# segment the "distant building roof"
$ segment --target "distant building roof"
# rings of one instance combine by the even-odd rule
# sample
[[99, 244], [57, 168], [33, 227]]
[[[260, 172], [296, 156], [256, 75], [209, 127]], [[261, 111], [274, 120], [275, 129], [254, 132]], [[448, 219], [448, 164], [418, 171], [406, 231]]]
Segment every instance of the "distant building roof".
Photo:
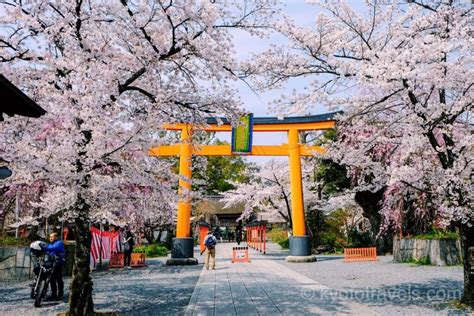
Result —
[[232, 206], [228, 208], [224, 208], [225, 204], [225, 202], [219, 200], [218, 197], [220, 196], [208, 196], [206, 200], [208, 204], [208, 206], [212, 208], [215, 212], [216, 215], [240, 215], [244, 211], [245, 205], [242, 203], [237, 204]]
[[7, 78], [0, 74], [0, 98], [1, 102], [0, 109], [0, 121], [4, 120], [3, 119], [3, 114], [6, 114], [10, 116], [17, 115], [36, 118], [43, 115], [47, 112], [38, 105], [18, 88], [10, 82]]
[[[236, 218], [240, 216], [243, 212], [245, 208], [245, 203], [239, 203], [230, 207], [225, 208], [225, 202], [221, 201], [223, 196], [219, 195], [211, 195], [204, 197], [208, 207], [211, 207], [214, 211], [216, 216], [221, 219], [224, 218]], [[256, 217], [260, 220], [264, 220], [270, 223], [285, 223], [285, 219], [276, 217], [264, 212], [257, 212]], [[203, 203], [202, 201], [197, 203]]]

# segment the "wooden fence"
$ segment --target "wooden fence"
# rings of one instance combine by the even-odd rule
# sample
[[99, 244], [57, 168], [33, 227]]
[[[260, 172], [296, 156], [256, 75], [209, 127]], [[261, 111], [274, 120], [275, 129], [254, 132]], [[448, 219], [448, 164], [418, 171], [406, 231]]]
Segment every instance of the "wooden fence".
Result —
[[377, 261], [376, 247], [370, 247], [366, 248], [344, 248], [344, 262], [370, 261]]

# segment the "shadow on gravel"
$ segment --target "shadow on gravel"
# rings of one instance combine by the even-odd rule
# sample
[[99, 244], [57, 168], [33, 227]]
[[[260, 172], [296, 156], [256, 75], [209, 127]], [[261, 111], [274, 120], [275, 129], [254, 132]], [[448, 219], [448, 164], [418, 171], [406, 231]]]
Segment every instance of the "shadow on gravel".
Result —
[[42, 302], [41, 307], [44, 308], [56, 306], [64, 302], [62, 301], [51, 302], [45, 301], [47, 302]]
[[279, 257], [274, 257], [262, 255], [263, 256], [255, 257], [249, 256], [251, 261], [269, 260], [276, 261], [285, 261], [286, 257], [287, 256]]
[[111, 310], [122, 314], [131, 315], [182, 314], [188, 304], [202, 269], [202, 265], [188, 266], [165, 266], [162, 261], [154, 263], [150, 262], [149, 267], [129, 270], [111, 270], [104, 272], [98, 277], [93, 279], [94, 285], [94, 297], [97, 310]]
[[16, 292], [23, 290], [22, 288], [16, 287], [14, 288], [0, 288], [0, 299], [2, 302], [6, 302], [17, 301], [21, 300], [24, 298], [19, 298], [15, 296]]
[[317, 261], [321, 262], [324, 261], [341, 260], [345, 258], [342, 256], [322, 256], [316, 255]]
[[253, 252], [249, 253], [249, 256], [252, 261], [254, 260], [258, 261], [259, 260], [267, 260], [284, 261], [289, 254], [289, 251], [284, 251], [284, 250], [280, 252], [267, 252], [266, 254]]

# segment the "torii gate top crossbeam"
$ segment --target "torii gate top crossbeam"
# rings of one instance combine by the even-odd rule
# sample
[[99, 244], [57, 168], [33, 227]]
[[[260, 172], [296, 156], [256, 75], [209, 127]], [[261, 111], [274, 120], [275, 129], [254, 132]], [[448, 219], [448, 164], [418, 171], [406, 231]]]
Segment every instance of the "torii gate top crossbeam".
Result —
[[[259, 118], [253, 118], [253, 132], [286, 132], [290, 133], [295, 132], [313, 130], [326, 130], [334, 127], [336, 122], [333, 117], [340, 112], [334, 112], [325, 114], [301, 117], [292, 117], [281, 119], [275, 117]], [[198, 126], [184, 123], [172, 124], [167, 124], [162, 127], [168, 130], [177, 130], [181, 131], [184, 143], [180, 144], [165, 146], [159, 146], [150, 148], [149, 153], [152, 156], [179, 156], [186, 142], [192, 133], [192, 129], [213, 132], [231, 132], [232, 126], [227, 119], [221, 119], [222, 124], [219, 126], [217, 118], [208, 118], [205, 126]], [[226, 156], [233, 155], [230, 145], [194, 145], [189, 149], [193, 155], [208, 156]], [[252, 146], [252, 151], [249, 155], [260, 156], [289, 156], [289, 144], [283, 144], [282, 145], [272, 146], [265, 145], [261, 146]], [[298, 136], [292, 146], [297, 146], [300, 155], [307, 156], [311, 156], [317, 153], [324, 153], [325, 149], [318, 146], [310, 146], [298, 144]]]
[[[283, 132], [288, 131], [291, 129], [295, 129], [300, 131], [311, 130], [323, 130], [332, 128], [335, 124], [334, 116], [341, 112], [333, 112], [324, 114], [299, 117], [291, 117], [280, 119], [276, 117], [253, 117], [253, 132]], [[223, 125], [219, 125], [218, 119], [214, 118], [209, 118], [206, 120], [207, 126], [193, 126], [194, 129], [202, 130], [210, 132], [230, 132], [232, 129], [230, 122], [224, 118], [220, 119]], [[186, 128], [187, 124], [183, 123], [176, 124], [165, 124], [162, 128], [169, 130], [182, 130]]]

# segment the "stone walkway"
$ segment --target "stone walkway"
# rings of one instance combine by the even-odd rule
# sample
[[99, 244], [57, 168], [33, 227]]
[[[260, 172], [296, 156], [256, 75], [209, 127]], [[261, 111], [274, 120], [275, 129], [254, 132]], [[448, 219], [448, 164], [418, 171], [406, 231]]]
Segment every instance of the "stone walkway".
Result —
[[280, 253], [266, 257], [253, 250], [250, 250], [251, 263], [231, 263], [231, 251], [233, 244], [219, 244], [216, 249], [218, 261], [215, 270], [209, 270], [203, 269], [188, 306], [184, 315], [273, 315], [277, 314], [292, 315], [324, 314], [331, 313], [346, 313], [372, 315], [376, 314], [370, 308], [352, 301], [325, 300], [325, 294], [329, 288], [277, 262], [285, 257]]

